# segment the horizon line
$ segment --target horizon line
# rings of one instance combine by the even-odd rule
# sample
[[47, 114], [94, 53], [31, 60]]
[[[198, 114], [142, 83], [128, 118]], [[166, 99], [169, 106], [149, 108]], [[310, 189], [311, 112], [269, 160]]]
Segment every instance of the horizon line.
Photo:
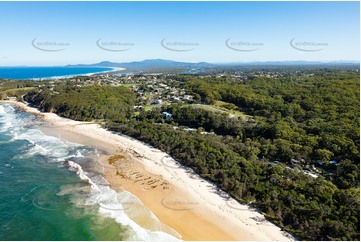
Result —
[[[200, 61], [196, 62], [192, 61], [180, 61], [168, 59], [156, 59], [150, 58], [152, 59], [147, 59], [128, 61], [120, 62], [103, 60], [96, 63], [80, 63], [70, 64], [48, 65], [0, 65], [0, 68], [5, 67], [62, 67], [82, 65], [93, 66], [100, 63], [104, 62], [108, 62], [118, 64], [137, 62], [142, 62], [152, 60], [166, 61], [170, 61], [178, 63], [184, 63], [195, 64], [204, 63], [216, 65], [228, 65], [226, 64], [232, 65], [243, 64], [241, 65], [249, 64], [276, 63], [284, 63], [286, 64], [292, 62], [302, 62], [306, 64], [308, 63], [313, 64], [311, 63], [318, 64], [360, 64], [360, 60], [326, 60], [328, 61], [322, 60], [280, 60], [258, 61], [247, 61], [215, 62]], [[98, 66], [101, 67], [106, 67], [108, 66]]]

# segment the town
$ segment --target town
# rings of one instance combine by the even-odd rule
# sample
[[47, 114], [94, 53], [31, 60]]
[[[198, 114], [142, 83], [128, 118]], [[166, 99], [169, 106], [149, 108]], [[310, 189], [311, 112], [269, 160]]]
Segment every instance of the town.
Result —
[[[65, 84], [76, 88], [80, 88], [88, 86], [100, 86], [115, 87], [122, 86], [131, 89], [136, 94], [136, 102], [133, 108], [135, 117], [141, 112], [146, 112], [157, 108], [159, 112], [166, 121], [172, 120], [172, 113], [164, 111], [168, 105], [174, 104], [187, 105], [204, 110], [220, 113], [227, 114], [228, 117], [246, 121], [248, 125], [257, 125], [257, 117], [248, 115], [242, 112], [234, 104], [220, 101], [211, 104], [202, 99], [199, 94], [192, 91], [182, 82], [178, 80], [181, 75], [156, 73], [128, 74], [118, 73], [112, 74], [97, 74], [89, 76], [78, 76], [70, 78], [64, 78], [36, 81], [34, 87], [23, 87], [27, 92], [30, 88], [47, 89], [54, 95], [59, 95]], [[275, 70], [263, 71], [257, 70], [225, 72], [227, 71], [220, 71], [216, 73], [208, 73], [195, 75], [200, 79], [224, 79], [231, 82], [240, 83], [260, 78], [296, 77], [311, 77], [315, 74], [308, 70], [304, 71], [300, 70], [295, 71], [282, 69], [281, 71]], [[292, 158], [290, 160], [281, 162], [274, 160], [268, 161], [272, 165], [279, 165], [283, 163], [287, 164], [285, 168], [301, 172], [314, 178], [320, 176], [333, 176], [334, 169], [339, 163], [335, 160], [331, 160], [326, 163], [319, 159], [306, 162], [303, 158], [298, 159]], [[218, 135], [213, 131], [208, 132], [202, 128], [196, 128], [185, 126], [173, 126], [172, 128], [189, 132], [197, 132], [204, 135]], [[2, 99], [13, 100], [20, 99], [15, 96], [6, 95], [6, 92], [1, 92]], [[332, 167], [328, 172], [323, 168]]]

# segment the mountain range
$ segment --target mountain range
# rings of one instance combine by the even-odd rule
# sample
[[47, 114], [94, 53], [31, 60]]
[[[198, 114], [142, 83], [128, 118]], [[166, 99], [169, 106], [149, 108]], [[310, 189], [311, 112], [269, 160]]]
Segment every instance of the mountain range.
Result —
[[107, 61], [103, 61], [98, 63], [90, 64], [85, 64], [69, 65], [66, 67], [96, 67], [94, 66], [101, 67], [120, 67], [125, 68], [132, 71], [136, 70], [139, 71], [145, 71], [157, 69], [189, 69], [206, 68], [213, 67], [216, 65], [205, 62], [192, 63], [188, 62], [179, 62], [170, 60], [156, 59], [146, 59], [148, 60], [129, 62], [125, 62], [119, 63]]
[[279, 61], [257, 62], [244, 62], [222, 63], [214, 64], [216, 63], [199, 62], [195, 63], [191, 62], [179, 62], [171, 60], [157, 59], [148, 59], [143, 61], [123, 62], [117, 62], [103, 61], [98, 63], [90, 64], [85, 64], [67, 65], [67, 67], [117, 67], [126, 68], [126, 71], [155, 71], [176, 70], [205, 69], [209, 69], [228, 66], [228, 67], [237, 66], [271, 66], [294, 65], [334, 65], [355, 64], [359, 64], [359, 62], [353, 61], [332, 61], [328, 62], [314, 61]]

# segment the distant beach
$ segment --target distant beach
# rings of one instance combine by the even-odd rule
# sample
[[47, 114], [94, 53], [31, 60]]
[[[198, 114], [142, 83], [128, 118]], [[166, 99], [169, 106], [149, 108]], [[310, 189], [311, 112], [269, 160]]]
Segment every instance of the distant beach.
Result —
[[[106, 150], [109, 154], [100, 157], [98, 161], [102, 166], [104, 176], [110, 184], [111, 188], [117, 191], [125, 189], [139, 198], [145, 206], [155, 214], [161, 222], [170, 227], [180, 234], [182, 240], [238, 240], [287, 241], [294, 240], [292, 236], [286, 233], [272, 223], [268, 222], [262, 214], [246, 205], [240, 204], [218, 189], [212, 184], [204, 180], [190, 170], [182, 167], [165, 153], [146, 144], [126, 136], [115, 134], [102, 128], [98, 124], [86, 122], [80, 122], [62, 118], [52, 113], [41, 113], [36, 109], [19, 102], [12, 103], [28, 112], [39, 115], [52, 126], [43, 131], [48, 134], [61, 135], [62, 139], [72, 142], [80, 142]], [[132, 219], [138, 224], [143, 225], [148, 223], [136, 217]]]
[[126, 68], [107, 67], [68, 67], [63, 67], [0, 67], [0, 78], [6, 79], [23, 80], [36, 80], [51, 79], [70, 78], [76, 76], [88, 76], [96, 74], [107, 73], [112, 73], [124, 70]]

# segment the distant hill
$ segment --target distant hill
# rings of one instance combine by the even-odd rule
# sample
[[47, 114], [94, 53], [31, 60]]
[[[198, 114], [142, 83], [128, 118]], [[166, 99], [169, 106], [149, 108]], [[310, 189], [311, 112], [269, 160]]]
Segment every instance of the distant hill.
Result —
[[141, 61], [125, 62], [120, 63], [107, 61], [91, 64], [87, 64], [67, 65], [67, 67], [114, 67], [123, 68], [127, 69], [119, 72], [129, 72], [138, 73], [143, 72], [180, 73], [196, 73], [218, 71], [227, 70], [237, 68], [244, 68], [248, 67], [259, 68], [263, 67], [272, 68], [305, 66], [304, 67], [334, 66], [359, 65], [359, 62], [355, 61], [331, 61], [327, 62], [317, 61], [303, 61], [299, 60], [289, 61], [275, 61], [253, 62], [242, 62], [220, 63], [214, 63], [200, 62], [196, 63], [186, 62], [179, 62], [170, 60], [156, 59], [149, 59]]
[[347, 64], [345, 65], [352, 64], [359, 64], [359, 62], [357, 61], [341, 61], [343, 60], [337, 61], [307, 61], [297, 60], [293, 61], [270, 61], [250, 62], [237, 62], [223, 63], [218, 65], [229, 66], [273, 66], [280, 65], [278, 66], [297, 65], [338, 65], [336, 64], [340, 65]]
[[129, 72], [129, 70], [134, 71], [147, 71], [151, 70], [172, 69], [181, 69], [188, 70], [186, 69], [208, 68], [216, 65], [205, 62], [192, 63], [188, 62], [179, 62], [170, 60], [156, 59], [148, 59], [148, 60], [129, 62], [118, 63], [114, 62], [104, 61], [98, 63], [90, 64], [67, 65], [67, 67], [96, 67], [94, 66], [101, 67], [119, 67], [126, 68]]

